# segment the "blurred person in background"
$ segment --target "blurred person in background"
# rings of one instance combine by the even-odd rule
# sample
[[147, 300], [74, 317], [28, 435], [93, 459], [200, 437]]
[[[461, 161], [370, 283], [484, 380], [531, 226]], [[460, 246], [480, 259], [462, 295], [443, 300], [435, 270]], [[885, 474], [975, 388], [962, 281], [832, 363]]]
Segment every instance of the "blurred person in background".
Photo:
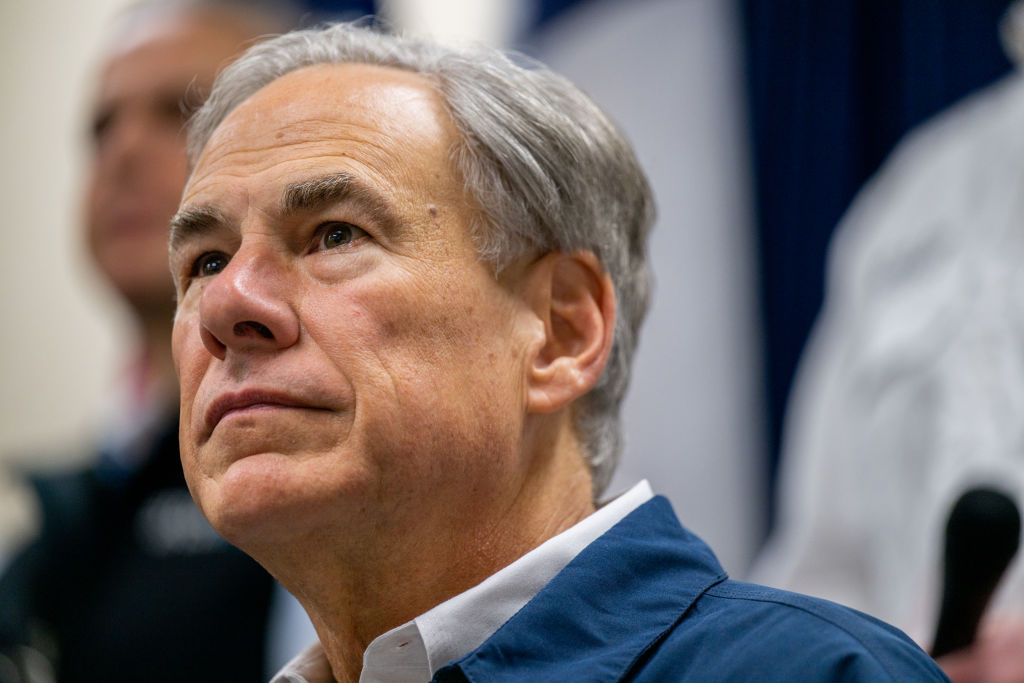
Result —
[[[841, 223], [830, 254], [827, 299], [803, 359], [787, 417], [780, 485], [778, 524], [753, 572], [753, 580], [837, 600], [897, 625], [926, 647], [932, 646], [942, 606], [947, 521], [960, 496], [973, 489], [997, 492], [1019, 509], [1024, 501], [1024, 282], [1024, 78], [1018, 68], [1024, 55], [1024, 8], [1018, 2], [1003, 21], [1003, 41], [1018, 71], [956, 106], [908, 136], [857, 199]], [[972, 645], [938, 659], [954, 681], [1024, 681], [1024, 566], [1018, 552], [1000, 580]], [[995, 541], [977, 540], [1003, 521], [993, 517], [968, 534], [980, 549], [952, 562], [981, 563]], [[987, 597], [981, 586], [953, 586], [962, 597], [975, 590]], [[1020, 540], [1008, 523], [1010, 550]]]
[[42, 512], [42, 533], [8, 563], [0, 583], [0, 679], [78, 681], [259, 681], [279, 662], [267, 660], [268, 619], [276, 589], [271, 577], [249, 558], [222, 540], [196, 511], [183, 481], [177, 442], [177, 383], [169, 352], [175, 293], [167, 268], [167, 227], [187, 178], [184, 121], [210, 87], [216, 72], [258, 37], [283, 31], [290, 25], [288, 12], [250, 3], [199, 1], [139, 2], [120, 16], [103, 58], [92, 107], [90, 159], [83, 204], [83, 226], [92, 260], [129, 308], [138, 327], [138, 352], [128, 363], [118, 395], [101, 399], [111, 404], [111, 420], [96, 458], [87, 469], [36, 477], [33, 484]]

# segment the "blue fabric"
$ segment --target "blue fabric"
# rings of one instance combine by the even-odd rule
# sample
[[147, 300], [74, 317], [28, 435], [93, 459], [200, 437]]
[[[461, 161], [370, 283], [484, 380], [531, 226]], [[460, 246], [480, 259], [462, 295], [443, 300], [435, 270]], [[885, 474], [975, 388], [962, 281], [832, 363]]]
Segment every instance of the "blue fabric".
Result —
[[837, 604], [764, 587], [729, 580], [707, 545], [679, 524], [667, 499], [659, 496], [644, 504], [583, 551], [534, 598], [478, 649], [436, 672], [435, 681], [792, 681], [947, 681], [931, 659], [897, 629]]

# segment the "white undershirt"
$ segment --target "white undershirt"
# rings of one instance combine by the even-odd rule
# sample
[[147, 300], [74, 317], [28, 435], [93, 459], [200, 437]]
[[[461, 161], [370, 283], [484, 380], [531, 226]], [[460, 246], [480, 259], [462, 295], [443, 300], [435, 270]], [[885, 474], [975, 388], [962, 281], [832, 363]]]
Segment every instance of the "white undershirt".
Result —
[[[437, 669], [477, 648], [530, 600], [580, 552], [631, 512], [651, 498], [653, 493], [647, 481], [642, 481], [629, 490], [603, 505], [597, 511], [567, 530], [552, 538], [472, 588], [440, 604], [409, 622], [383, 634], [371, 642], [364, 654], [360, 683], [422, 683], [430, 680]], [[330, 669], [318, 642], [294, 658], [270, 683], [319, 683], [330, 681]]]

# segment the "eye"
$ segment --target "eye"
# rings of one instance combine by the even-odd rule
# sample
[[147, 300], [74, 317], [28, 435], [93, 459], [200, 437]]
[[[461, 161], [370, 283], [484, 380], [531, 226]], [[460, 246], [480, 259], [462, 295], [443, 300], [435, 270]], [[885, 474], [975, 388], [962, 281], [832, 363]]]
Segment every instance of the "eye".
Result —
[[214, 275], [222, 271], [228, 263], [229, 257], [225, 254], [221, 252], [206, 252], [199, 256], [192, 264], [190, 275], [192, 277], [205, 277]]
[[316, 248], [320, 248], [329, 250], [349, 245], [365, 232], [362, 229], [350, 223], [339, 221], [331, 221], [323, 224], [318, 227], [318, 236]]
[[114, 112], [109, 109], [105, 109], [98, 112], [91, 125], [90, 129], [90, 133], [93, 144], [98, 146], [102, 143], [113, 126], [114, 120]]

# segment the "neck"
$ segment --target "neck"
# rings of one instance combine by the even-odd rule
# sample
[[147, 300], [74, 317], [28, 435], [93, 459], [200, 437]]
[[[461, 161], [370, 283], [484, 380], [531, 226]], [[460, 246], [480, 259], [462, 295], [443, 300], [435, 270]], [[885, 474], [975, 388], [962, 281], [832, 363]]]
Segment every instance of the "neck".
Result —
[[558, 444], [551, 457], [537, 458], [517, 490], [471, 497], [464, 504], [444, 506], [445, 510], [425, 524], [426, 510], [415, 510], [397, 526], [398, 533], [377, 526], [372, 542], [350, 547], [344, 542], [352, 538], [351, 527], [311, 536], [296, 542], [285, 555], [279, 555], [264, 565], [297, 597], [310, 616], [337, 681], [357, 681], [361, 671], [363, 653], [373, 639], [475, 585], [549, 539], [576, 524], [594, 511], [590, 476], [570, 428], [563, 433], [548, 435], [547, 444]]

